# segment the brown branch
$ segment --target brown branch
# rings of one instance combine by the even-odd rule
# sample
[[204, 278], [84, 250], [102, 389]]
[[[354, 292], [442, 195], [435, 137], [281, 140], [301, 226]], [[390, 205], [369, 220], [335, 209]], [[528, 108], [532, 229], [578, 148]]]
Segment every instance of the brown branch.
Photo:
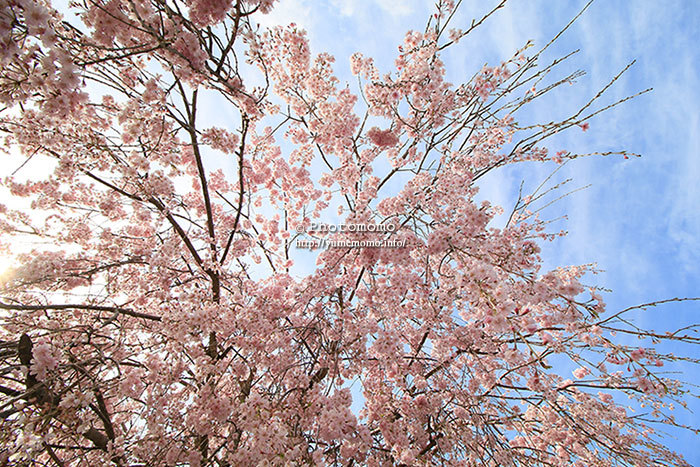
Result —
[[0, 302], [0, 309], [7, 310], [27, 311], [50, 310], [55, 310], [59, 311], [64, 310], [76, 310], [101, 311], [110, 312], [138, 318], [141, 318], [153, 321], [161, 321], [160, 317], [154, 315], [143, 313], [128, 309], [112, 306], [105, 306], [81, 304], [67, 304], [45, 305], [30, 305], [12, 304]]

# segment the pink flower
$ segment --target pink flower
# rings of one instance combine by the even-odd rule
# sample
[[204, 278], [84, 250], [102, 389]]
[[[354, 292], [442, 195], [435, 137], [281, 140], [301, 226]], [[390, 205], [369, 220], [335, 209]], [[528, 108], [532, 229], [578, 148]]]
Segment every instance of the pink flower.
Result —
[[645, 349], [641, 348], [633, 350], [630, 355], [630, 359], [633, 361], [638, 361], [642, 359], [644, 357], [645, 353]]
[[380, 147], [384, 147], [393, 146], [398, 144], [399, 140], [397, 136], [390, 130], [381, 130], [377, 127], [373, 127], [367, 132], [367, 136], [371, 139], [372, 143]]
[[55, 369], [58, 365], [58, 358], [51, 346], [46, 343], [39, 343], [33, 347], [33, 357], [30, 372], [36, 376], [38, 380], [42, 381], [46, 379], [47, 372]]

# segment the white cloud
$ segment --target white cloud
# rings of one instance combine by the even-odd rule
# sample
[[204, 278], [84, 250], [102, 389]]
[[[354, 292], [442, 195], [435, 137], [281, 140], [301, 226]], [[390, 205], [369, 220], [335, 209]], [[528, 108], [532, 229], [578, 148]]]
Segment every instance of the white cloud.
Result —
[[270, 13], [256, 16], [257, 22], [263, 27], [267, 28], [279, 25], [285, 26], [293, 22], [303, 29], [312, 30], [315, 24], [314, 17], [315, 19], [314, 11], [312, 4], [309, 0], [282, 0], [277, 3]]
[[368, 12], [379, 7], [386, 13], [393, 17], [407, 16], [413, 13], [414, 9], [411, 2], [407, 0], [332, 0], [332, 5], [344, 16], [366, 16]]

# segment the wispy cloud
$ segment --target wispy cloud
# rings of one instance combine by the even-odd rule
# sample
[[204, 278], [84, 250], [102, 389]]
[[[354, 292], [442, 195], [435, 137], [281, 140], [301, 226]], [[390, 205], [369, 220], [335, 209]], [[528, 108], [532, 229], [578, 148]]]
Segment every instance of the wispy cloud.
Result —
[[263, 27], [270, 27], [278, 25], [285, 25], [293, 23], [304, 29], [312, 31], [315, 29], [315, 11], [312, 3], [308, 0], [284, 0], [277, 3], [269, 14], [256, 16], [256, 21]]
[[366, 13], [377, 7], [381, 8], [383, 14], [387, 14], [393, 17], [400, 17], [409, 15], [414, 12], [414, 2], [402, 0], [332, 0], [332, 5], [344, 16], [365, 16]]

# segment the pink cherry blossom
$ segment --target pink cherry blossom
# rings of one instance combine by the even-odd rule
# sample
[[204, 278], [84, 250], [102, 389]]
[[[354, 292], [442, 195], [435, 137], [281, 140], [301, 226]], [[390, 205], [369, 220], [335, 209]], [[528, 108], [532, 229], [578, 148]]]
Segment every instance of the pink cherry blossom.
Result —
[[395, 134], [390, 130], [381, 130], [376, 127], [372, 127], [367, 133], [367, 135], [372, 142], [374, 144], [380, 147], [387, 147], [396, 145], [399, 141]]
[[[550, 67], [539, 65], [540, 52], [514, 51], [513, 57], [463, 73], [448, 72], [448, 57], [460, 56], [474, 26], [455, 11], [460, 2], [438, 0], [428, 27], [406, 33], [389, 61], [354, 53], [349, 59], [352, 85], [336, 73], [335, 57], [315, 49], [300, 26], [258, 27], [274, 0], [95, 1], [61, 4], [61, 12], [47, 0], [0, 0], [0, 126], [7, 160], [33, 160], [2, 180], [5, 198], [0, 206], [0, 248], [18, 264], [0, 283], [0, 389], [3, 414], [0, 455], [1, 465], [233, 466], [242, 465], [554, 465], [688, 465], [653, 433], [657, 424], [681, 425], [667, 415], [670, 401], [681, 401], [687, 387], [657, 369], [665, 363], [688, 363], [655, 341], [698, 342], [682, 333], [654, 334], [630, 324], [627, 311], [607, 309], [598, 289], [585, 285], [593, 266], [544, 267], [545, 242], [561, 236], [537, 216], [537, 193], [522, 193], [507, 224], [499, 220], [504, 211], [478, 194], [486, 173], [527, 161], [560, 163], [576, 157], [576, 149], [547, 148], [548, 137], [580, 124], [569, 120], [522, 124], [520, 109], [571, 78], [549, 85]], [[362, 231], [311, 229], [334, 222], [367, 228]], [[300, 240], [328, 246], [302, 253]], [[650, 408], [642, 418], [629, 408]], [[632, 347], [629, 335], [647, 340]], [[456, 84], [448, 76], [467, 77]]]

